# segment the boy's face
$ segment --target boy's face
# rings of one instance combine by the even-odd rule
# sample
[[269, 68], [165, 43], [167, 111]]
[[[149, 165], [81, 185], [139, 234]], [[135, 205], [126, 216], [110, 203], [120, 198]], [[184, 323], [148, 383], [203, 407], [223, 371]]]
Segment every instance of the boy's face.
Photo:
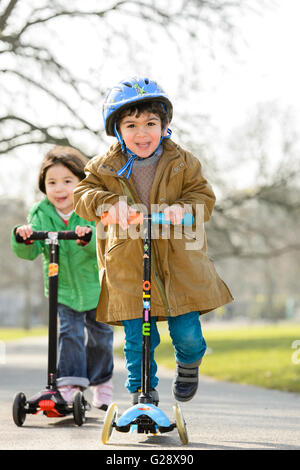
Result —
[[149, 157], [156, 149], [159, 144], [162, 134], [162, 129], [161, 120], [159, 116], [155, 114], [147, 112], [142, 112], [138, 118], [134, 115], [124, 116], [121, 120], [119, 126], [121, 134], [127, 148], [140, 157], [145, 158]]

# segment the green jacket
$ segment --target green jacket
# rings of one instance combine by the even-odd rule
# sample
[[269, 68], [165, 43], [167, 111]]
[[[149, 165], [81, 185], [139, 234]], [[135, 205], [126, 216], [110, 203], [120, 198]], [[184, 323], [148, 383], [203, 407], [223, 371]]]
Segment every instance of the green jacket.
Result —
[[[46, 196], [46, 198], [33, 206], [30, 210], [27, 220], [32, 226], [33, 230], [57, 231], [62, 230], [74, 230], [77, 225], [92, 227], [93, 232], [91, 241], [87, 245], [83, 246], [78, 245], [75, 240], [59, 240], [59, 267], [58, 302], [68, 306], [74, 310], [81, 311], [89, 310], [96, 308], [99, 298], [100, 290], [96, 252], [96, 230], [94, 222], [88, 222], [83, 219], [74, 212], [71, 216], [67, 227], [56, 211]], [[29, 260], [33, 260], [42, 253], [43, 261], [45, 296], [48, 297], [48, 278], [49, 246], [45, 244], [45, 241], [35, 241], [31, 246], [16, 242], [14, 232], [17, 226], [12, 230], [11, 243], [12, 250], [18, 257]]]

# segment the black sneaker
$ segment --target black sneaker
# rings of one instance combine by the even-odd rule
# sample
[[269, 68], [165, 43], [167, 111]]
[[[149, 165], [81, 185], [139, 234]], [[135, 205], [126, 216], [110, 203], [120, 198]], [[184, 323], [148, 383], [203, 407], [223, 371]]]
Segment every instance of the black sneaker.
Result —
[[177, 362], [176, 372], [176, 376], [173, 382], [172, 389], [173, 395], [176, 400], [183, 402], [191, 400], [196, 393], [198, 386], [198, 370], [201, 360], [195, 362], [191, 364], [185, 364]]

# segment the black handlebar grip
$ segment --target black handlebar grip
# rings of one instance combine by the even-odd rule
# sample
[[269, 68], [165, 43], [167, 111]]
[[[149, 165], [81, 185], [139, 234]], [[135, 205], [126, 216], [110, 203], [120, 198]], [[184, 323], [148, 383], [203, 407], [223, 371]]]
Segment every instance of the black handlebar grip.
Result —
[[59, 231], [58, 233], [57, 231], [58, 237], [58, 239], [71, 240], [79, 240], [83, 241], [88, 242], [91, 240], [92, 235], [92, 231], [89, 232], [84, 235], [85, 236], [80, 237], [73, 231]]
[[25, 243], [26, 241], [43, 240], [50, 238], [49, 234], [54, 233], [56, 233], [58, 239], [71, 240], [81, 240], [86, 242], [90, 241], [92, 236], [92, 232], [86, 233], [83, 237], [79, 237], [74, 231], [60, 231], [56, 232], [46, 231], [34, 231], [30, 237], [25, 240], [17, 233], [15, 233], [15, 237], [17, 242], [20, 243]]
[[41, 240], [46, 240], [44, 239], [48, 238], [48, 232], [42, 231], [35, 231], [37, 232], [33, 232], [31, 236], [25, 240], [19, 235], [21, 234], [15, 233], [15, 235], [16, 241], [19, 243], [24, 243], [28, 241]]

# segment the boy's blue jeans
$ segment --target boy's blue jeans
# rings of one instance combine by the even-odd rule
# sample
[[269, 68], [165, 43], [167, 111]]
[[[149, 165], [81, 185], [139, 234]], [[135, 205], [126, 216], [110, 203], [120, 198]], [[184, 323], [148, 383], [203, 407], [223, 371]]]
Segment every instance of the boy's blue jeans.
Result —
[[[167, 317], [169, 330], [174, 348], [176, 362], [187, 363], [192, 363], [197, 361], [202, 358], [206, 350], [206, 343], [202, 333], [201, 325], [199, 317], [199, 312], [192, 312], [174, 317]], [[126, 366], [128, 371], [128, 377], [125, 385], [130, 393], [134, 393], [141, 385], [142, 344], [142, 317], [135, 319], [122, 321], [125, 332], [125, 344], [124, 349]], [[150, 388], [155, 388], [160, 380], [156, 377], [157, 365], [154, 359], [154, 351], [160, 342], [160, 337], [156, 323], [156, 317], [151, 317], [150, 356]]]
[[59, 353], [57, 375], [57, 386], [72, 385], [86, 388], [90, 385], [96, 385], [104, 383], [112, 377], [113, 369], [113, 331], [110, 326], [96, 321], [96, 309], [83, 312], [76, 311], [62, 304], [58, 304], [58, 311], [60, 323], [59, 334]]

